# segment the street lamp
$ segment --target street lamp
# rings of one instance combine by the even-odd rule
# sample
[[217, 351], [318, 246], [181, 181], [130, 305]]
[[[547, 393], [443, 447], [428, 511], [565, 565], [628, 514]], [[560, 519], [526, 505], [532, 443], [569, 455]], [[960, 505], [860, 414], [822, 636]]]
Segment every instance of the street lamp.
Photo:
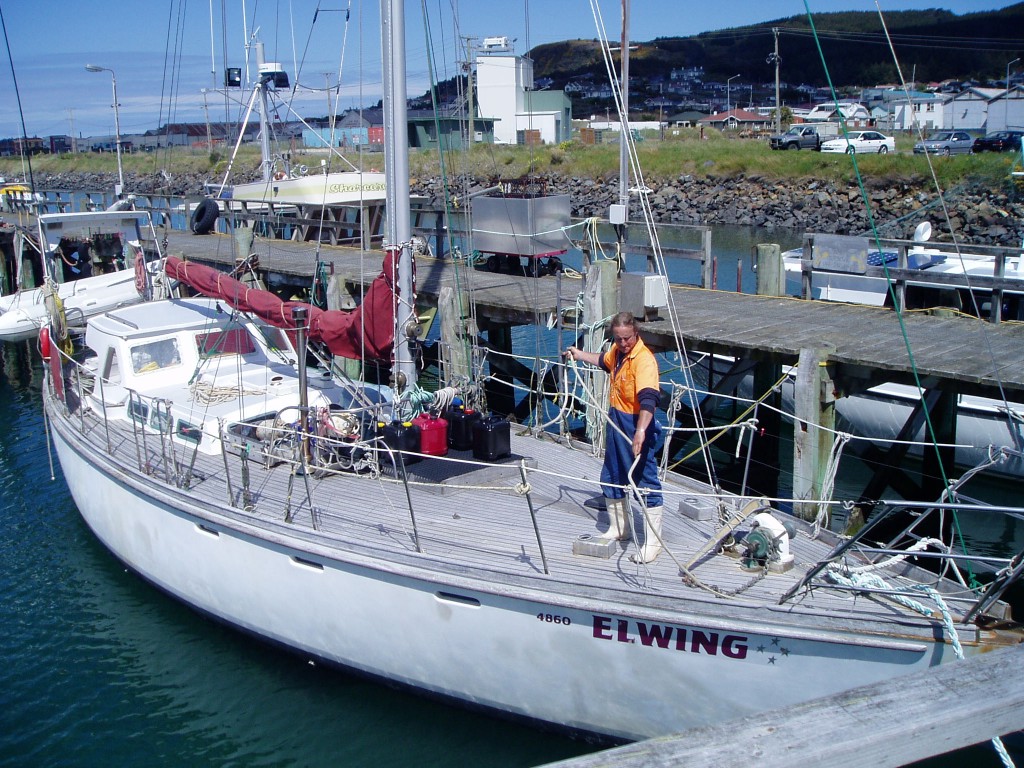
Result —
[[113, 69], [91, 64], [86, 64], [85, 69], [90, 72], [101, 72], [105, 71], [110, 72], [112, 78], [113, 98], [113, 105], [115, 116], [115, 145], [117, 158], [118, 174], [119, 183], [115, 192], [116, 196], [120, 198], [123, 192], [124, 185], [124, 181], [122, 161], [122, 151], [119, 121], [119, 106], [117, 97], [116, 76]]
[[731, 80], [741, 76], [739, 73], [727, 79], [727, 101], [726, 120], [728, 120], [728, 116], [731, 109]]
[[1006, 69], [1006, 92], [1004, 95], [1004, 130], [1008, 130], [1008, 111], [1009, 89], [1010, 66], [1022, 60], [1018, 57], [1008, 63]]

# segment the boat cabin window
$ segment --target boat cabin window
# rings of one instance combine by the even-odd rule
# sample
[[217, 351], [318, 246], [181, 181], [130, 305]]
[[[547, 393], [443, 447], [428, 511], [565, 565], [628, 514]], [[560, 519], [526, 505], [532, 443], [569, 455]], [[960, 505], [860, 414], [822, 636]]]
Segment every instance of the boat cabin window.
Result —
[[239, 354], [246, 355], [256, 351], [256, 346], [254, 340], [244, 328], [236, 328], [227, 330], [196, 335], [196, 341], [201, 359], [207, 359], [222, 355]]
[[202, 432], [201, 427], [191, 424], [179, 419], [176, 424], [175, 432], [178, 437], [189, 442], [196, 443], [200, 443], [202, 436]]
[[146, 373], [181, 364], [181, 359], [176, 338], [171, 338], [131, 347], [132, 366], [135, 373]]
[[270, 351], [277, 352], [287, 353], [291, 351], [291, 347], [283, 330], [274, 327], [261, 325], [259, 328]]
[[128, 412], [133, 421], [140, 424], [146, 424], [149, 413], [149, 408], [147, 404], [138, 399], [132, 398], [129, 403]]

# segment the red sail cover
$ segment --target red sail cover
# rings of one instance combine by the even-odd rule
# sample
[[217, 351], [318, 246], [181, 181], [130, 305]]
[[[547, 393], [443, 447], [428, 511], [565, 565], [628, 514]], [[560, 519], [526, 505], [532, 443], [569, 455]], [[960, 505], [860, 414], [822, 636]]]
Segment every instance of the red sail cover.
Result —
[[394, 322], [397, 300], [394, 288], [397, 277], [393, 251], [388, 251], [385, 255], [381, 274], [374, 279], [360, 306], [351, 311], [324, 310], [302, 302], [281, 300], [270, 292], [252, 288], [212, 268], [187, 262], [172, 256], [166, 257], [165, 272], [169, 277], [184, 283], [203, 295], [221, 300], [240, 311], [250, 313], [275, 326], [285, 329], [293, 329], [292, 308], [303, 307], [308, 311], [308, 339], [325, 343], [332, 354], [352, 359], [371, 358], [390, 362], [394, 337]]

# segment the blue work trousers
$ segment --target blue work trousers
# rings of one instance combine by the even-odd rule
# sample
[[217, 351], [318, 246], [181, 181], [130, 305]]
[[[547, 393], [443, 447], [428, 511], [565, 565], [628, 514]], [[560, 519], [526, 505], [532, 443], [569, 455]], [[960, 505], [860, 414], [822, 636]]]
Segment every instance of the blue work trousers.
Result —
[[[634, 459], [632, 448], [632, 438], [636, 430], [638, 415], [625, 413], [615, 408], [609, 408], [610, 425], [607, 431], [605, 459], [601, 474], [602, 489], [605, 497], [615, 499], [623, 498], [626, 494], [622, 486], [628, 486], [628, 473]], [[641, 453], [641, 458], [632, 476], [635, 483], [639, 488], [649, 489], [646, 500], [647, 507], [663, 506], [656, 454], [663, 433], [660, 424], [653, 420], [647, 430]]]

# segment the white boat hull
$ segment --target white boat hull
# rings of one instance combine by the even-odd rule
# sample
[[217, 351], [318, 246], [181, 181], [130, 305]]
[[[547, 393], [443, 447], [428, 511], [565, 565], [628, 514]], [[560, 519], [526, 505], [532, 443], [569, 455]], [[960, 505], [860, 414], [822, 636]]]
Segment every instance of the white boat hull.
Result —
[[328, 174], [317, 174], [266, 181], [251, 182], [233, 185], [231, 192], [231, 200], [247, 202], [323, 206], [383, 204], [385, 185], [384, 173], [375, 172], [360, 173], [354, 172], [336, 172]]
[[[65, 312], [71, 324], [81, 324], [90, 317], [127, 305], [137, 303], [143, 299], [136, 289], [134, 268], [96, 276], [58, 285], [58, 294], [64, 302]], [[48, 314], [44, 300], [42, 287], [15, 293], [0, 299], [0, 341], [21, 341], [35, 337], [43, 323], [48, 321]]]
[[616, 739], [635, 739], [666, 734], [771, 708], [793, 704], [952, 659], [952, 650], [944, 644], [830, 630], [782, 628], [788, 608], [774, 617], [761, 608], [740, 621], [711, 613], [698, 618], [690, 612], [701, 606], [684, 602], [668, 610], [639, 608], [602, 599], [560, 595], [556, 580], [548, 588], [518, 589], [512, 585], [477, 580], [464, 569], [448, 570], [426, 558], [422, 566], [383, 561], [359, 552], [305, 545], [283, 525], [275, 533], [222, 518], [190, 501], [187, 492], [149, 482], [89, 452], [66, 423], [55, 423], [55, 445], [67, 483], [85, 521], [109, 550], [147, 580], [195, 609], [300, 653], [474, 706]]

